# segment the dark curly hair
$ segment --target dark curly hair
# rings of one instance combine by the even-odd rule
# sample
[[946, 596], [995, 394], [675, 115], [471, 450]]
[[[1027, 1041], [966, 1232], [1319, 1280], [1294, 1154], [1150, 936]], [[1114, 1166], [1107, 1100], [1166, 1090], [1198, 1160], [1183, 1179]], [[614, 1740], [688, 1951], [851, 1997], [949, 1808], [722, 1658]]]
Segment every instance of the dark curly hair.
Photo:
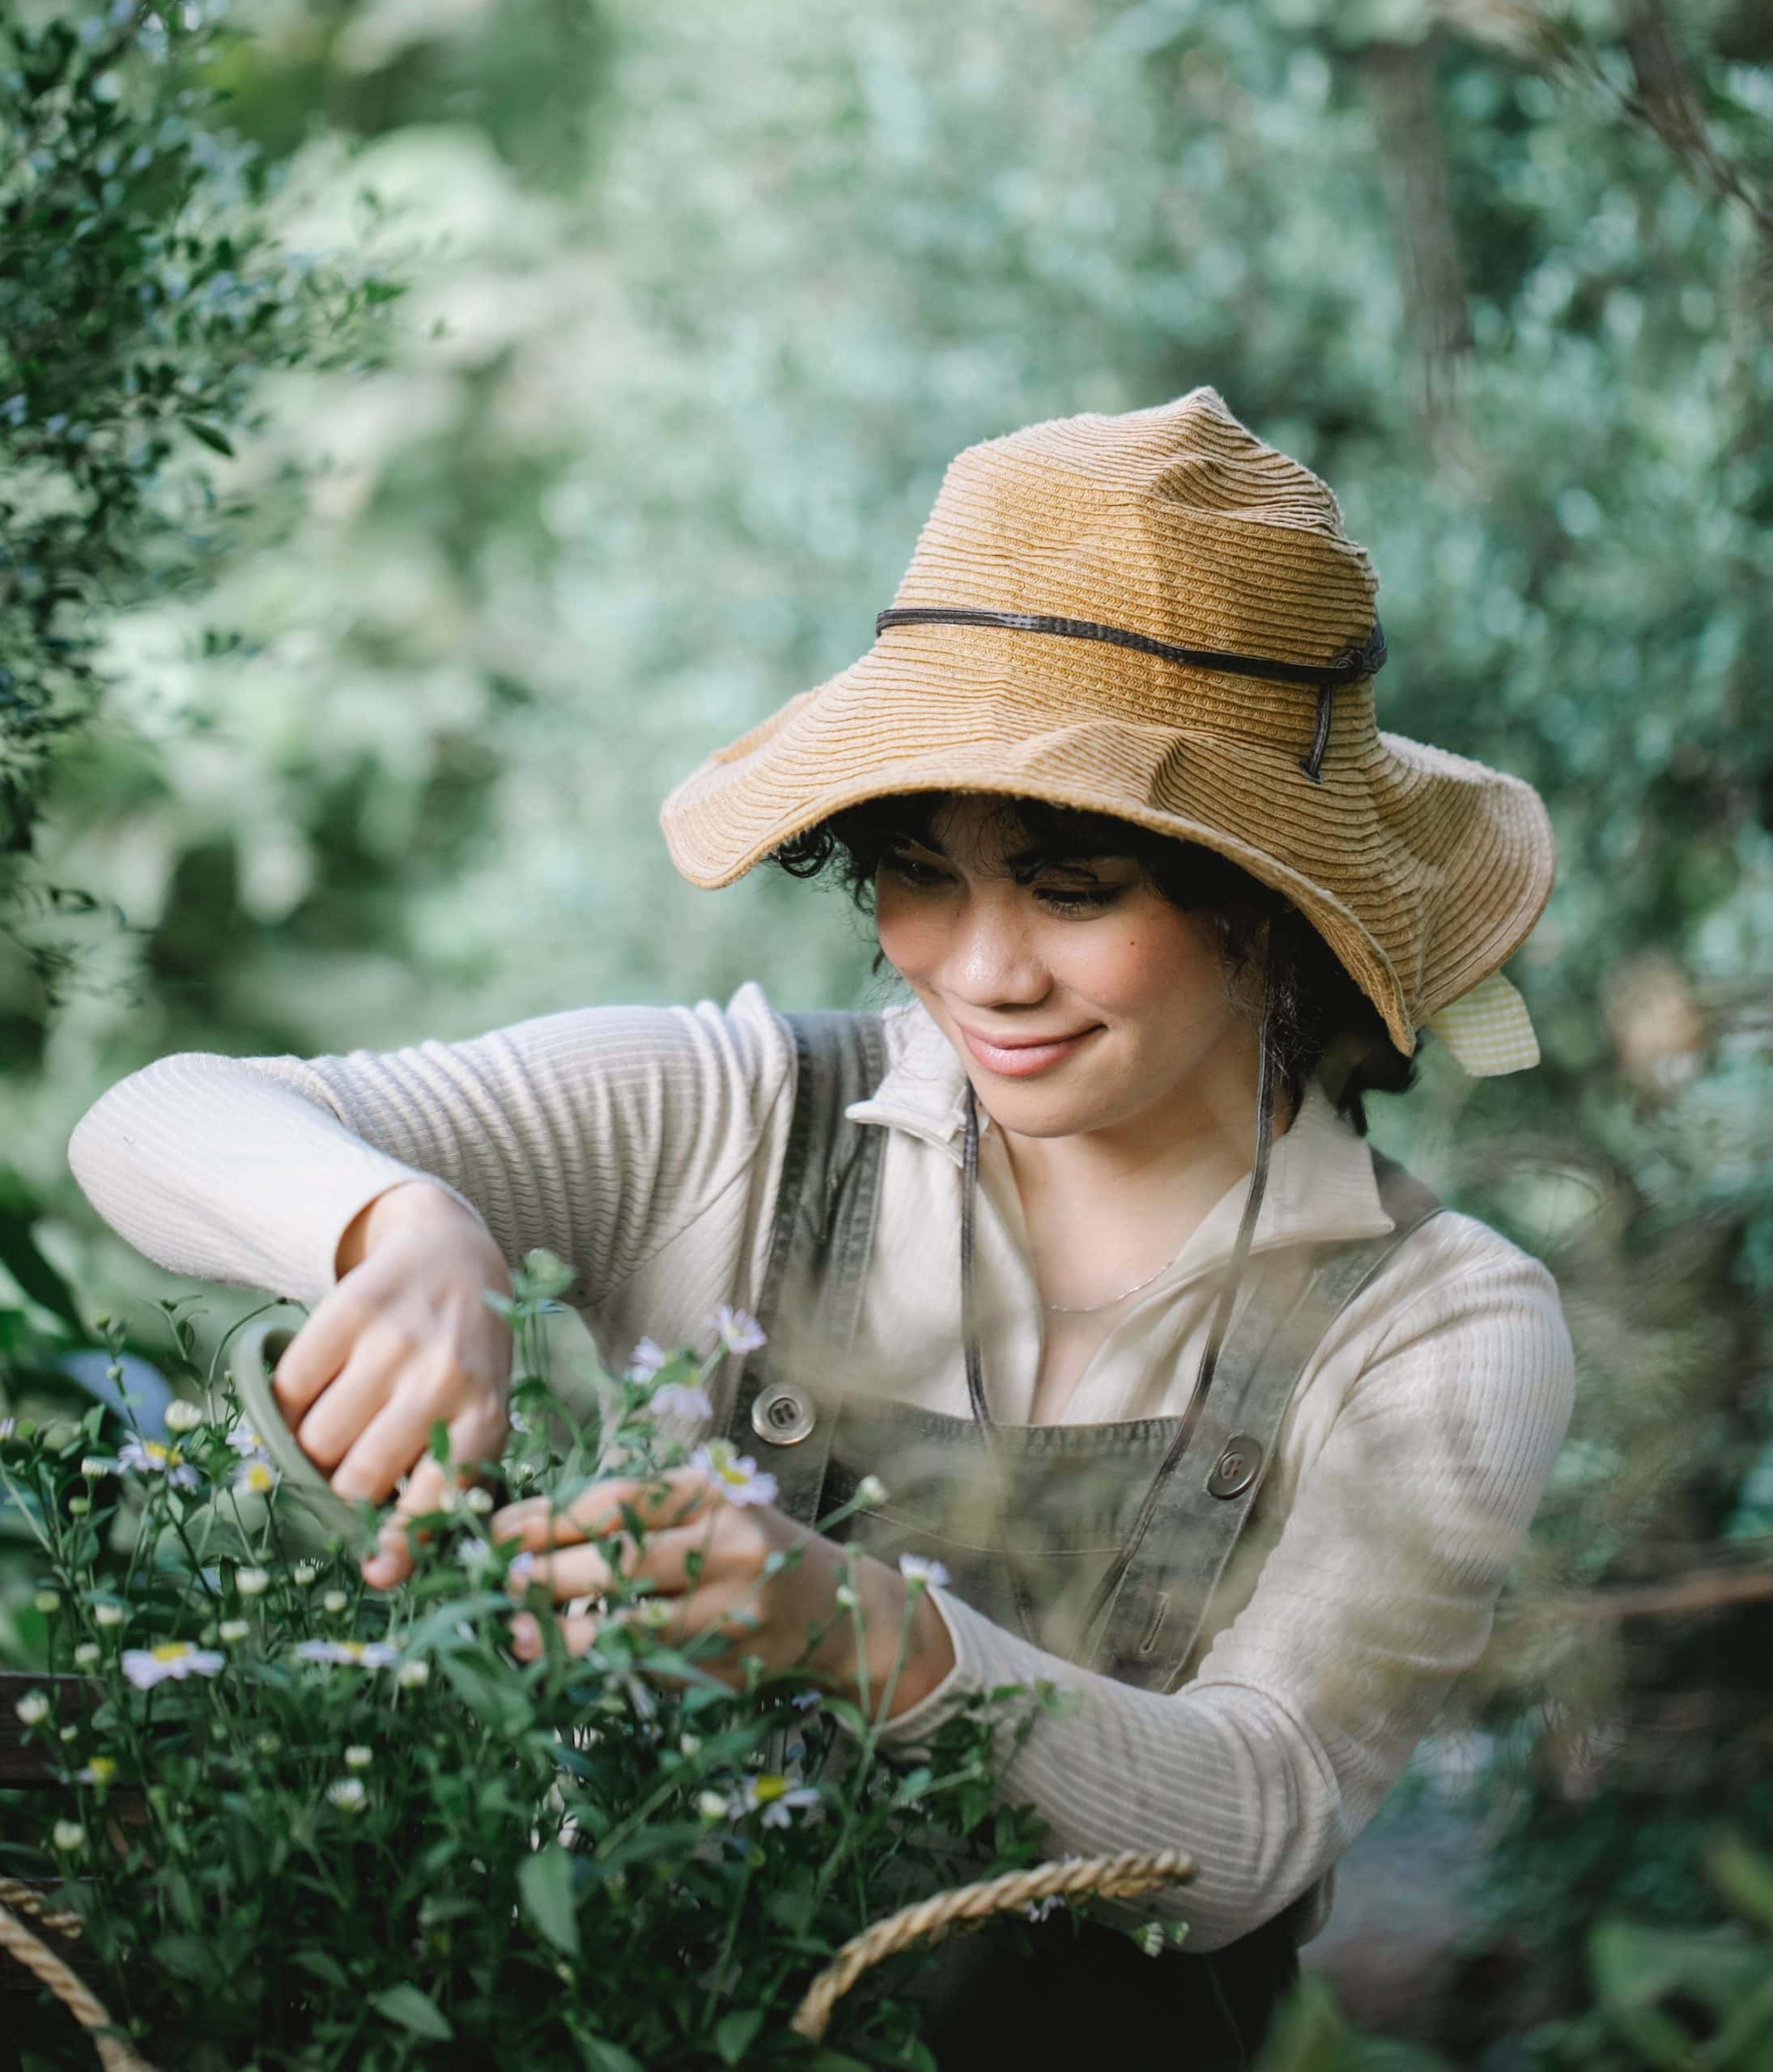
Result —
[[[1309, 922], [1282, 895], [1210, 849], [1159, 834], [1114, 816], [1074, 809], [1029, 798], [1005, 797], [994, 817], [1006, 838], [1053, 862], [1114, 856], [1137, 862], [1163, 898], [1208, 924], [1218, 940], [1229, 988], [1253, 1019], [1261, 1013], [1265, 953], [1267, 964], [1266, 1025], [1278, 1070], [1295, 1109], [1313, 1078], [1321, 1081], [1339, 1110], [1364, 1136], [1368, 1127], [1364, 1101], [1370, 1093], [1402, 1093], [1414, 1083], [1416, 1064], [1395, 1048], [1378, 1012]], [[794, 877], [811, 878], [831, 869], [862, 912], [872, 914], [876, 874], [882, 861], [904, 840], [928, 840], [937, 816], [955, 794], [935, 791], [873, 799], [840, 813], [776, 850], [772, 860]]]

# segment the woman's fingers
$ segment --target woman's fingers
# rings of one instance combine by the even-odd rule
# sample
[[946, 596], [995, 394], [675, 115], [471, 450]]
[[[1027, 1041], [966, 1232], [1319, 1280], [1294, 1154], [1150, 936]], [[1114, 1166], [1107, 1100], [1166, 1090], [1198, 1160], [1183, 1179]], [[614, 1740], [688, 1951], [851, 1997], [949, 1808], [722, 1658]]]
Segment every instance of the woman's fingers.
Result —
[[351, 1446], [332, 1478], [334, 1489], [348, 1499], [381, 1501], [390, 1495], [402, 1475], [416, 1473], [427, 1458], [434, 1426], [449, 1418], [452, 1461], [459, 1474], [497, 1459], [508, 1428], [503, 1396], [479, 1398], [452, 1418], [460, 1396], [451, 1385], [455, 1373], [450, 1364], [432, 1359], [416, 1372], [413, 1363]]
[[272, 1387], [286, 1421], [293, 1430], [304, 1412], [346, 1365], [364, 1327], [364, 1315], [353, 1291], [348, 1291], [337, 1285], [315, 1308], [286, 1348], [274, 1372]]
[[[538, 1660], [544, 1651], [545, 1644], [540, 1622], [533, 1614], [524, 1613], [512, 1620], [512, 1649], [521, 1661]], [[602, 1621], [595, 1615], [570, 1616], [557, 1621], [568, 1653], [581, 1655], [589, 1649]]]
[[305, 1454], [330, 1475], [336, 1470], [390, 1397], [401, 1349], [371, 1335], [360, 1339], [344, 1369], [326, 1386], [293, 1429]]
[[447, 1468], [427, 1454], [412, 1473], [393, 1509], [378, 1531], [379, 1552], [364, 1563], [364, 1579], [374, 1588], [392, 1588], [412, 1572], [413, 1562], [410, 1543], [410, 1521], [444, 1508], [449, 1489], [461, 1484], [461, 1463], [491, 1463], [500, 1452], [507, 1426], [502, 1408], [480, 1403], [460, 1415], [449, 1426], [452, 1465]]
[[710, 1529], [712, 1521], [699, 1522], [648, 1535], [637, 1553], [631, 1542], [600, 1546], [584, 1543], [529, 1556], [524, 1566], [509, 1578], [513, 1593], [521, 1595], [531, 1586], [539, 1586], [560, 1603], [578, 1597], [604, 1595], [619, 1579], [649, 1582], [660, 1593], [678, 1594], [726, 1569], [732, 1563], [733, 1550], [723, 1544], [723, 1535]]
[[563, 1506], [548, 1497], [526, 1499], [503, 1509], [491, 1520], [491, 1535], [497, 1540], [518, 1539], [532, 1552], [594, 1539], [627, 1529], [626, 1511], [631, 1509], [649, 1529], [664, 1530], [687, 1522], [706, 1511], [713, 1498], [710, 1485], [700, 1469], [680, 1468], [650, 1480], [612, 1480], [587, 1487]]

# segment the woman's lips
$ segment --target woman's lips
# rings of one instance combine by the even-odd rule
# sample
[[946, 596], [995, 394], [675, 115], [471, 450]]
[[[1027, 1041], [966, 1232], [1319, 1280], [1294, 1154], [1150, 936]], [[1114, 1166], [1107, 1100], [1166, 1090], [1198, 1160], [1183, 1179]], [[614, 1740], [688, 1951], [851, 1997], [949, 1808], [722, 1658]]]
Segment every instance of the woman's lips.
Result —
[[1070, 1056], [1099, 1030], [1100, 1025], [1065, 1038], [1048, 1041], [1011, 1043], [984, 1038], [961, 1026], [959, 1032], [971, 1054], [990, 1072], [1006, 1076], [1025, 1076], [1036, 1075]]

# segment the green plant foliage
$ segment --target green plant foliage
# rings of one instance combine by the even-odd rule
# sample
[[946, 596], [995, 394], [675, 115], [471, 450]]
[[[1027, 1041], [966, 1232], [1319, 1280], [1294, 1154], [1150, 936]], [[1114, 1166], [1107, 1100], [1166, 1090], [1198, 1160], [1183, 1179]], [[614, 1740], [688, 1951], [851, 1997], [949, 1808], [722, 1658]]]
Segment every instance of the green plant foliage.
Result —
[[54, 756], [72, 732], [94, 721], [105, 677], [98, 653], [112, 616], [154, 593], [181, 590], [212, 568], [244, 512], [206, 461], [235, 457], [236, 440], [253, 426], [255, 385], [269, 368], [348, 364], [355, 321], [392, 288], [274, 245], [265, 225], [272, 173], [253, 151], [218, 134], [194, 74], [218, 40], [212, 7], [153, 8], [121, 0], [108, 11], [40, 11], [0, 24], [0, 923], [42, 1006], [53, 1004], [70, 958], [54, 922], [91, 911], [91, 894], [26, 870]]
[[[416, 1577], [398, 1591], [368, 1592], [358, 1564], [375, 1526], [321, 1542], [223, 1381], [178, 1403], [163, 1439], [131, 1428], [111, 1456], [100, 1452], [104, 1416], [0, 1428], [0, 1490], [35, 1542], [43, 1678], [8, 1678], [8, 1700], [55, 1786], [8, 1807], [0, 1866], [49, 1881], [82, 1921], [81, 1946], [103, 1998], [151, 2058], [207, 2072], [393, 2072], [393, 2067], [812, 2066], [818, 2054], [788, 2023], [813, 1974], [869, 1921], [963, 1878], [1039, 1861], [1037, 1823], [993, 1802], [994, 1750], [1017, 1747], [1040, 1712], [1035, 1694], [1002, 1692], [937, 1731], [926, 1760], [908, 1777], [886, 1763], [875, 1717], [803, 1674], [766, 1677], [754, 1658], [735, 1684], [711, 1673], [709, 1635], [677, 1646], [661, 1637], [646, 1585], [618, 1580], [588, 1651], [568, 1656], [545, 1590], [523, 1583], [517, 1542], [488, 1543], [489, 1492], [451, 1484], [449, 1505], [414, 1522]], [[684, 1461], [647, 1408], [659, 1386], [700, 1386], [708, 1362], [679, 1354], [644, 1380], [589, 1374], [590, 1419], [565, 1421], [559, 1379], [529, 1364], [560, 1267], [532, 1254], [507, 1308], [525, 1352], [513, 1396], [521, 1433], [502, 1468], [513, 1492], [567, 1497], [615, 1463], [641, 1483]], [[928, 2072], [907, 2008], [889, 1998], [905, 1965], [867, 1977], [840, 2003], [831, 2044]], [[523, 1607], [544, 1618], [546, 1658], [525, 1666], [511, 1652], [510, 1620]], [[80, 2062], [66, 2017], [37, 2046], [56, 2064]]]

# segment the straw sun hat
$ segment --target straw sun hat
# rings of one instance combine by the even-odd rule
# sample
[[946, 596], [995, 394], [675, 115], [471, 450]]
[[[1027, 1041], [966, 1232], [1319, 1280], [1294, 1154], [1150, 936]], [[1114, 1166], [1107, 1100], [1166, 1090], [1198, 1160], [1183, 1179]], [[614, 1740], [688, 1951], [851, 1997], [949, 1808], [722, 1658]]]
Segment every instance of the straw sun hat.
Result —
[[697, 885], [721, 887], [837, 810], [880, 795], [934, 790], [1021, 795], [1119, 817], [1222, 854], [1282, 894], [1308, 918], [1381, 1013], [1394, 1044], [1407, 1055], [1430, 1022], [1469, 1071], [1495, 1073], [1537, 1061], [1524, 1006], [1498, 970], [1534, 925], [1553, 882], [1554, 844], [1544, 806], [1530, 786], [1484, 766], [1377, 728], [1371, 677], [1385, 657], [1368, 557], [1344, 534], [1338, 503], [1324, 482], [1247, 430], [1210, 388], [1155, 409], [1054, 420], [969, 448], [953, 462], [874, 646], [856, 663], [712, 755], [666, 800], [661, 819], [674, 862]]

